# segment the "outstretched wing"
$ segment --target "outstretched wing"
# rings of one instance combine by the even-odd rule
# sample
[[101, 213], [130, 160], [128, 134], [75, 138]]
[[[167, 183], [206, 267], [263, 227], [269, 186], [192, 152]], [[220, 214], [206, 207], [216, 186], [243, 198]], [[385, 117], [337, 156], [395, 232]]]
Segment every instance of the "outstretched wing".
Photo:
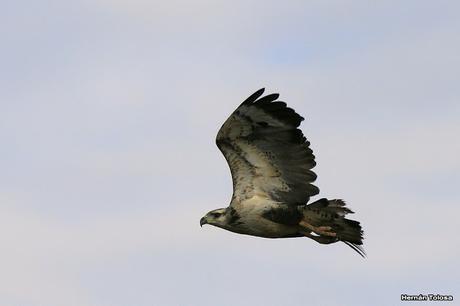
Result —
[[218, 132], [216, 143], [228, 162], [231, 171], [233, 183], [233, 192], [232, 203], [239, 203], [256, 195], [268, 198], [281, 203], [295, 205], [307, 203], [310, 197], [319, 193], [319, 189], [310, 183], [315, 182], [316, 176], [312, 169], [315, 165], [314, 156], [308, 142], [298, 127], [303, 118], [281, 101], [276, 101], [279, 96], [278, 94], [271, 94], [260, 98], [265, 89], [260, 89], [245, 100], [229, 117]]

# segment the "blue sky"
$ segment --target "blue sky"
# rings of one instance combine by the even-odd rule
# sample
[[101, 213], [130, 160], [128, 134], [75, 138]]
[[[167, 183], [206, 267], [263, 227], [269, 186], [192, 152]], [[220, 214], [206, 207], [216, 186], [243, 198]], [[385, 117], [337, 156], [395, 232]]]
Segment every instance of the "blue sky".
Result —
[[[460, 113], [458, 75], [460, 68], [460, 5], [455, 1], [246, 1], [154, 1], [136, 0], [24, 1], [6, 2], [0, 12], [0, 87], [0, 138], [3, 144], [0, 153], [0, 304], [8, 306], [69, 305], [119, 306], [130, 305], [398, 305], [400, 294], [434, 293], [460, 295], [458, 282], [460, 249], [457, 236], [460, 172]], [[345, 199], [364, 226], [368, 258], [363, 260], [343, 244], [324, 246], [307, 239], [272, 240], [238, 235], [210, 227], [199, 228], [199, 218], [210, 209], [227, 206], [231, 195], [231, 177], [224, 159], [213, 142], [219, 126], [241, 101], [262, 86], [275, 93], [307, 119], [301, 125], [317, 157], [317, 184], [323, 197]]]

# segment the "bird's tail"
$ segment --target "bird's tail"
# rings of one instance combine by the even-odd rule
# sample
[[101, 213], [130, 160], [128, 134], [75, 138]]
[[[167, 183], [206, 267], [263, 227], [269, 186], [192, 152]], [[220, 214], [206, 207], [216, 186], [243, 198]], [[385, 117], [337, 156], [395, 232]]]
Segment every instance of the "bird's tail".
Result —
[[354, 212], [345, 206], [345, 202], [339, 199], [329, 200], [324, 198], [306, 206], [303, 210], [304, 219], [302, 223], [312, 226], [308, 228], [317, 235], [318, 239], [312, 238], [321, 243], [330, 243], [338, 241], [342, 241], [364, 257], [365, 253], [362, 247], [363, 242], [363, 232], [360, 223], [354, 220], [346, 219], [345, 216]]

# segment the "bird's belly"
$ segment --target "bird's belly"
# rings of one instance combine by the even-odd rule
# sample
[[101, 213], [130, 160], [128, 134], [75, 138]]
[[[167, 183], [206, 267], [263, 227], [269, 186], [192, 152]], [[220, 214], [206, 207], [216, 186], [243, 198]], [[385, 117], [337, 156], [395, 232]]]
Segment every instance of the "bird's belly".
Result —
[[287, 225], [277, 223], [263, 217], [264, 213], [273, 208], [276, 204], [268, 200], [261, 198], [254, 197], [239, 206], [238, 213], [240, 216], [239, 222], [230, 230], [238, 233], [269, 238], [276, 238], [293, 237], [298, 236], [298, 230], [297, 226]]
[[297, 227], [293, 226], [279, 224], [263, 218], [260, 215], [256, 222], [252, 219], [242, 220], [243, 224], [234, 228], [233, 232], [234, 231], [238, 233], [243, 234], [268, 238], [281, 238], [298, 236], [297, 233]]

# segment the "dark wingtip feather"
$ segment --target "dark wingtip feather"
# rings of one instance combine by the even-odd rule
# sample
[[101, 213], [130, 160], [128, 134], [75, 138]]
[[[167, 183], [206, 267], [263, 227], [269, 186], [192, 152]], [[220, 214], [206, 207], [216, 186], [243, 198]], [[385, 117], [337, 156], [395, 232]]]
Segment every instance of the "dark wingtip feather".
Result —
[[255, 104], [266, 104], [274, 101], [278, 99], [279, 98], [279, 94], [278, 93], [274, 93], [265, 96], [261, 98], [256, 101], [255, 100]]
[[291, 108], [287, 107], [286, 103], [281, 101], [276, 101], [279, 97], [278, 93], [269, 94], [261, 98], [260, 98], [264, 92], [266, 88], [261, 88], [248, 97], [245, 101], [242, 102], [240, 106], [245, 105], [247, 106], [252, 105], [265, 111], [270, 115], [275, 118], [281, 121], [294, 127], [298, 127], [304, 118], [298, 114]]
[[264, 93], [265, 89], [266, 88], [261, 88], [248, 97], [247, 99], [242, 102], [242, 106], [244, 104], [250, 104], [254, 102]]

